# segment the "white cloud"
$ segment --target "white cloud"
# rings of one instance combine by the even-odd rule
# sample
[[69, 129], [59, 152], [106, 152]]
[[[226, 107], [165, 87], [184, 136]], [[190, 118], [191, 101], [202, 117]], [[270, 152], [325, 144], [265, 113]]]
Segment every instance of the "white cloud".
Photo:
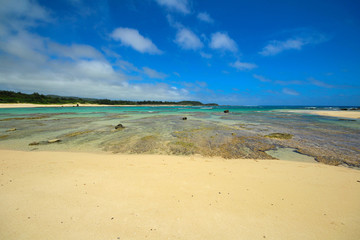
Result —
[[256, 66], [258, 65], [251, 63], [249, 63], [237, 61], [234, 63], [230, 63], [230, 67], [231, 66], [237, 69], [242, 71], [245, 70], [251, 70], [258, 67]]
[[253, 77], [261, 81], [262, 82], [273, 82], [271, 80], [264, 77], [260, 75], [254, 74], [253, 73]]
[[178, 30], [175, 41], [181, 48], [189, 50], [195, 50], [200, 49], [203, 47], [203, 43], [201, 41], [197, 36], [197, 35], [190, 30], [186, 28], [182, 28]]
[[73, 44], [69, 46], [65, 45], [62, 45], [54, 42], [50, 42], [48, 45], [49, 49], [51, 49], [51, 52], [54, 54], [73, 59], [80, 59], [85, 58], [83, 59], [98, 58], [103, 58], [103, 54], [94, 48], [88, 45], [77, 44]]
[[201, 57], [208, 59], [212, 58], [212, 55], [204, 52], [200, 52]]
[[264, 56], [272, 56], [277, 54], [286, 50], [301, 50], [301, 49], [306, 43], [301, 39], [289, 39], [285, 41], [272, 41], [262, 49], [262, 50], [259, 54], [263, 55]]
[[312, 85], [319, 86], [317, 87], [330, 88], [335, 88], [335, 86], [330, 84], [328, 84], [324, 82], [323, 82], [311, 77], [311, 78], [308, 79]]
[[158, 4], [165, 7], [170, 10], [180, 12], [184, 14], [189, 14], [190, 12], [190, 10], [188, 0], [155, 0]]
[[0, 0], [0, 6], [1, 4], [0, 12], [0, 16], [2, 16], [14, 18], [24, 18], [28, 20], [34, 21], [35, 20], [41, 20], [46, 21], [50, 19], [50, 15], [46, 9], [38, 5], [36, 2], [27, 0]]
[[276, 55], [284, 51], [289, 50], [301, 50], [304, 46], [309, 45], [314, 45], [328, 40], [328, 38], [324, 35], [315, 31], [311, 31], [307, 30], [308, 31], [301, 32], [299, 33], [295, 36], [282, 41], [274, 40], [269, 42], [259, 53], [260, 54], [264, 56], [271, 56]]
[[197, 16], [198, 19], [204, 22], [211, 23], [215, 22], [214, 21], [210, 16], [208, 13], [204, 12], [200, 12]]
[[120, 41], [123, 45], [132, 47], [133, 49], [142, 53], [157, 54], [161, 54], [162, 52], [163, 51], [159, 50], [151, 40], [142, 36], [138, 31], [139, 30], [128, 28], [121, 28], [121, 27], [116, 29], [112, 32], [111, 37], [115, 40], [116, 40]]
[[300, 94], [294, 90], [286, 88], [285, 87], [282, 91], [283, 93], [289, 95], [297, 96]]
[[[41, 36], [30, 32], [29, 24], [24, 24], [25, 20], [37, 27], [37, 21], [46, 21], [48, 16], [45, 10], [32, 1], [6, 1], [0, 0], [0, 52], [0, 89], [25, 92], [30, 93], [35, 92], [68, 96], [138, 100], [187, 100], [193, 98], [187, 90], [182, 88], [175, 89], [166, 84], [157, 84], [131, 83], [135, 76], [123, 74], [122, 69], [139, 74], [146, 74], [159, 77], [165, 77], [160, 73], [148, 68], [138, 69], [133, 64], [119, 58], [120, 56], [108, 49], [107, 53], [116, 58], [115, 64], [110, 63], [101, 51], [89, 45], [80, 44], [64, 45]], [[152, 45], [148, 44], [144, 51], [154, 51]], [[30, 9], [34, 9], [39, 15], [34, 15]], [[14, 6], [17, 2], [20, 6]], [[156, 47], [155, 52], [159, 51]], [[9, 14], [15, 12], [17, 14]]]
[[213, 34], [212, 33], [210, 45], [209, 43], [210, 48], [219, 50], [235, 52], [238, 50], [237, 45], [235, 41], [229, 37], [227, 33], [217, 32]]
[[164, 79], [169, 75], [159, 72], [157, 72], [157, 71], [147, 67], [143, 67], [143, 71], [149, 78], [158, 79]]

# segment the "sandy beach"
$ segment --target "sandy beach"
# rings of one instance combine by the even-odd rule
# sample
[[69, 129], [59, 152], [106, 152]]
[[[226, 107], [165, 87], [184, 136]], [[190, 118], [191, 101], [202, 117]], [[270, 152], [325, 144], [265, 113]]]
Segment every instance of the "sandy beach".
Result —
[[0, 176], [0, 239], [189, 239], [348, 239], [360, 239], [360, 171], [347, 168], [330, 166], [317, 163], [307, 163], [273, 160], [226, 160], [218, 158], [206, 158], [197, 156], [124, 155], [56, 152], [27, 152], [0, 150], [1, 169]]
[[334, 117], [343, 118], [347, 118], [360, 119], [360, 111], [345, 111], [335, 110], [331, 111], [325, 110], [291, 110], [286, 112], [292, 112], [297, 113], [295, 112], [302, 113], [315, 115], [324, 116]]

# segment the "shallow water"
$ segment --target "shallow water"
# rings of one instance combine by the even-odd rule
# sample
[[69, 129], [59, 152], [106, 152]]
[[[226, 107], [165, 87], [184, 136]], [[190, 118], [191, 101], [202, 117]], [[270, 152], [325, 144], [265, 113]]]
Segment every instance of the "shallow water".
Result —
[[[318, 161], [330, 164], [346, 164], [352, 166], [360, 166], [360, 121], [341, 121], [337, 118], [316, 116], [306, 114], [286, 112], [287, 109], [304, 109], [300, 107], [291, 108], [287, 107], [165, 107], [81, 107], [0, 109], [0, 148], [36, 151], [46, 150], [67, 151], [106, 151], [116, 153], [148, 153], [185, 155], [196, 154], [207, 156], [220, 156], [226, 158], [245, 158], [268, 159], [277, 155], [268, 154], [268, 150], [288, 148], [296, 149], [298, 153], [310, 156]], [[279, 133], [288, 134], [289, 138], [272, 138], [271, 133]], [[126, 127], [120, 130], [113, 128], [120, 123]], [[61, 139], [56, 143], [46, 143], [50, 139]], [[223, 113], [227, 108], [231, 113]], [[16, 131], [7, 131], [15, 127]], [[181, 119], [187, 117], [186, 121]]]

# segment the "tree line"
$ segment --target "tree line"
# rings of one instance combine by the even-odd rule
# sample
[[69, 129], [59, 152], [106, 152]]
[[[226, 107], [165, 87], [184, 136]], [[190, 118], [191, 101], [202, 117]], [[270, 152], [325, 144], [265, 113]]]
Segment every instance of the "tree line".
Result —
[[100, 99], [90, 98], [68, 97], [53, 95], [45, 95], [35, 92], [31, 94], [27, 94], [19, 92], [7, 91], [0, 91], [0, 103], [22, 103], [45, 104], [86, 104], [113, 105], [189, 105], [193, 106], [198, 105], [215, 106], [218, 104], [204, 104], [198, 101], [181, 101], [177, 102], [167, 101], [140, 101], [118, 100]]

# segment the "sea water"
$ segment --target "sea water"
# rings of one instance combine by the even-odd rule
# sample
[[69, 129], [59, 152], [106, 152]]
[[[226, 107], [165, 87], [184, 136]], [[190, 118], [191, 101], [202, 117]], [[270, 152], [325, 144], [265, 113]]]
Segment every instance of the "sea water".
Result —
[[[238, 106], [153, 106], [107, 107], [62, 107], [30, 108], [14, 108], [0, 109], [0, 148], [36, 151], [86, 151], [118, 153], [172, 154], [183, 155], [200, 154], [206, 156], [220, 156], [227, 159], [238, 158], [254, 158], [259, 159], [280, 158], [275, 154], [283, 149], [291, 149], [294, 154], [302, 154], [318, 161], [333, 164], [346, 164], [352, 166], [359, 166], [360, 160], [360, 121], [355, 119], [351, 121], [345, 121], [338, 118], [318, 116], [302, 113], [291, 112], [288, 110], [304, 110], [309, 109], [304, 107]], [[117, 124], [122, 124], [124, 128], [114, 130]], [[60, 139], [55, 143], [47, 143], [52, 139]], [[318, 107], [315, 109], [335, 109], [327, 107]], [[229, 114], [223, 111], [229, 109]], [[181, 120], [184, 116], [188, 120]]]

